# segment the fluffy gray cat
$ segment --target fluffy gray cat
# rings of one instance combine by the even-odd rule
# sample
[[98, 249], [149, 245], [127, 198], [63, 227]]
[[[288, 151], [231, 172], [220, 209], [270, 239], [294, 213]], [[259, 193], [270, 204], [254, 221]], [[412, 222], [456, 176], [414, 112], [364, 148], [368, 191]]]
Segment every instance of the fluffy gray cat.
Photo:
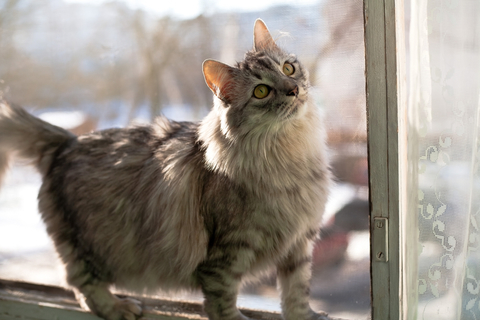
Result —
[[142, 314], [140, 302], [130, 299], [119, 299], [108, 290], [111, 285], [141, 292], [158, 289], [201, 288], [204, 295], [204, 308], [210, 320], [234, 320], [247, 319], [236, 307], [237, 293], [242, 280], [276, 266], [281, 296], [282, 313], [286, 320], [313, 320], [328, 319], [326, 314], [317, 314], [309, 307], [309, 288], [312, 248], [328, 195], [330, 175], [327, 165], [323, 128], [316, 108], [308, 93], [309, 85], [307, 72], [294, 55], [287, 54], [277, 46], [262, 20], [257, 20], [254, 27], [254, 47], [235, 68], [210, 59], [203, 63], [205, 81], [215, 95], [213, 110], [199, 123], [170, 121], [161, 117], [152, 125], [108, 130], [77, 136], [32, 116], [19, 107], [0, 102], [0, 178], [7, 168], [9, 154], [32, 160], [44, 179], [39, 194], [39, 210], [67, 272], [67, 281], [92, 312], [108, 320], [134, 320]]

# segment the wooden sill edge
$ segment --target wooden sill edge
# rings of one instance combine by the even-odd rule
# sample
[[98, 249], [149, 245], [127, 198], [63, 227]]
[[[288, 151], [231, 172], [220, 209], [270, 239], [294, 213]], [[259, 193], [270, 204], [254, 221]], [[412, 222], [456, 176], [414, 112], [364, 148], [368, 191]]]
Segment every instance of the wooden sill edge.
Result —
[[[101, 319], [82, 309], [76, 300], [72, 291], [59, 287], [36, 284], [0, 279], [0, 319], [4, 320], [23, 319], [48, 320], [53, 319], [60, 320], [64, 319], [79, 320], [96, 320]], [[133, 297], [143, 303], [143, 315], [141, 320], [189, 320], [193, 319], [204, 320], [209, 320], [203, 310], [201, 303], [189, 302], [174, 300], [139, 297]], [[261, 320], [283, 320], [279, 313], [247, 309], [241, 309], [242, 313], [251, 318]], [[342, 320], [332, 318], [330, 320]]]

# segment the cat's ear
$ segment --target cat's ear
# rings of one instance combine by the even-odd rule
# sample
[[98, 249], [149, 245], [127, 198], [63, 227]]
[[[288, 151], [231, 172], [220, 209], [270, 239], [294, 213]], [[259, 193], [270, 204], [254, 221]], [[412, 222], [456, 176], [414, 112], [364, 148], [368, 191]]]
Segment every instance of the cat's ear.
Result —
[[273, 50], [278, 49], [278, 48], [265, 23], [261, 19], [257, 19], [255, 22], [254, 29], [254, 50], [256, 51]]
[[203, 73], [207, 84], [212, 91], [218, 98], [227, 103], [231, 103], [234, 96], [235, 82], [235, 76], [238, 70], [223, 63], [213, 60], [205, 60], [203, 64]]

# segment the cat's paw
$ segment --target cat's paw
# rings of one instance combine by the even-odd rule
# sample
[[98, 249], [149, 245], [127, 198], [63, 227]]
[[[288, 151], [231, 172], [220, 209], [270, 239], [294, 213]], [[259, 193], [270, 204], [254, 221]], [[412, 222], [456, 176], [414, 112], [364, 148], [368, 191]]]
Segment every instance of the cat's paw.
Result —
[[142, 313], [141, 302], [137, 300], [129, 298], [117, 298], [115, 303], [113, 307], [107, 312], [100, 312], [100, 316], [108, 320], [136, 320], [140, 317]]
[[116, 304], [116, 310], [121, 313], [122, 318], [121, 316], [120, 320], [135, 320], [139, 318], [141, 316], [142, 312], [141, 302], [137, 300], [130, 298], [122, 298], [124, 299], [119, 299]]

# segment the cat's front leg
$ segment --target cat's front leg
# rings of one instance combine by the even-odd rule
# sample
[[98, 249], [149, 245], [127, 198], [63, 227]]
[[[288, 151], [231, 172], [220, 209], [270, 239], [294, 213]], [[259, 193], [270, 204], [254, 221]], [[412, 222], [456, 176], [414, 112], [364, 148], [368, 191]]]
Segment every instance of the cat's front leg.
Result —
[[310, 288], [311, 268], [313, 241], [305, 239], [296, 244], [285, 258], [277, 266], [277, 275], [281, 291], [281, 295], [282, 313], [285, 320], [329, 320], [328, 315], [324, 313], [315, 313], [311, 308], [309, 304]]
[[239, 261], [243, 255], [242, 253], [235, 253], [230, 252], [230, 254], [226, 253], [220, 257], [205, 262], [197, 268], [196, 274], [204, 295], [204, 308], [210, 320], [253, 320], [245, 316], [238, 310], [236, 306], [238, 291], [244, 271], [244, 267], [239, 265]]

